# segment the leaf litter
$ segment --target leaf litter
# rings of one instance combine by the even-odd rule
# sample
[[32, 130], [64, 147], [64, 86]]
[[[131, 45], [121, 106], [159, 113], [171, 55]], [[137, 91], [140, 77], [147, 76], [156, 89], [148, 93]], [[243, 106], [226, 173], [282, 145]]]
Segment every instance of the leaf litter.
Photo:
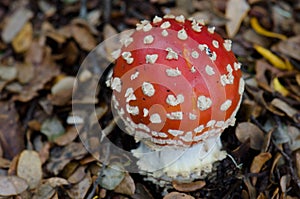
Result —
[[[300, 39], [299, 2], [278, 0], [269, 3], [260, 0], [226, 1], [192, 0], [184, 4], [180, 1], [165, 0], [153, 1], [138, 0], [126, 1], [102, 1], [92, 0], [82, 4], [78, 1], [58, 3], [46, 0], [40, 0], [33, 2], [26, 0], [18, 0], [10, 3], [6, 1], [0, 2], [1, 29], [0, 56], [0, 197], [46, 198], [167, 198], [233, 198], [237, 196], [244, 198], [300, 198], [300, 67]], [[115, 127], [109, 116], [110, 107], [105, 105], [110, 99], [107, 93], [96, 89], [100, 83], [91, 83], [97, 73], [93, 65], [79, 75], [79, 81], [87, 85], [86, 91], [97, 90], [97, 97], [93, 98], [88, 95], [82, 96], [76, 103], [96, 105], [97, 122], [91, 119], [89, 129], [76, 129], [73, 121], [81, 121], [81, 118], [74, 118], [72, 113], [71, 98], [75, 78], [79, 67], [89, 51], [99, 43], [116, 33], [133, 28], [135, 24], [142, 19], [170, 13], [203, 18], [210, 25], [214, 25], [223, 37], [233, 39], [233, 51], [243, 65], [243, 73], [246, 84], [245, 93], [235, 126], [224, 131], [222, 141], [225, 150], [232, 155], [216, 165], [215, 172], [206, 178], [185, 184], [173, 183], [173, 188], [166, 191], [144, 180], [142, 175], [126, 172], [126, 161], [117, 161], [125, 157], [110, 156], [108, 165], [100, 164], [95, 157], [110, 154], [110, 150], [99, 151], [102, 137], [93, 131], [93, 126], [99, 123], [105, 124], [105, 135], [120, 147], [132, 148], [134, 143]], [[113, 44], [100, 49], [96, 57], [104, 67], [113, 60], [107, 56], [119, 44], [117, 39]], [[91, 133], [90, 142], [92, 155], [86, 151], [80, 140], [77, 130], [85, 137]], [[122, 172], [111, 167], [120, 167]], [[81, 11], [86, 10], [86, 15]]]

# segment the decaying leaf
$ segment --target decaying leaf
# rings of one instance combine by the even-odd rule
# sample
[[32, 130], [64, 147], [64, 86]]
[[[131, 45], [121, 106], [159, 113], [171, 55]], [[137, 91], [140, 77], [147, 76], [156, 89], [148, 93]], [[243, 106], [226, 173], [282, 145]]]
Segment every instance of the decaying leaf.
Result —
[[125, 177], [125, 174], [124, 169], [122, 165], [117, 163], [114, 163], [109, 165], [105, 168], [104, 168], [102, 173], [99, 175], [103, 176], [101, 177], [99, 182], [100, 186], [109, 190], [114, 190], [122, 181]]
[[134, 181], [131, 176], [127, 173], [126, 173], [124, 178], [121, 182], [114, 190], [115, 192], [127, 195], [131, 195], [130, 196], [134, 194], [135, 192], [135, 185]]
[[[253, 160], [250, 168], [250, 172], [253, 173], [259, 173], [266, 162], [271, 159], [272, 156], [271, 153], [267, 152], [263, 152], [259, 154], [260, 155], [255, 156]], [[256, 184], [257, 179], [258, 178], [254, 177], [252, 179], [252, 184]]]
[[70, 76], [63, 78], [54, 85], [53, 86], [51, 89], [52, 97], [51, 95], [51, 100], [54, 105], [63, 105], [69, 102], [72, 96], [73, 87], [75, 83], [75, 78]]
[[298, 36], [288, 38], [288, 39], [281, 41], [277, 44], [273, 46], [272, 45], [272, 50], [275, 50], [281, 53], [291, 57], [299, 61], [300, 61], [300, 55], [299, 57], [300, 51], [300, 35], [296, 35]]
[[295, 154], [296, 165], [295, 165], [297, 169], [297, 174], [300, 179], [300, 150], [297, 150]]
[[24, 142], [23, 133], [21, 130], [21, 126], [19, 120], [19, 118], [14, 102], [10, 101], [0, 101], [0, 144], [4, 152], [4, 157], [10, 159], [11, 159], [16, 155], [20, 153], [24, 148], [25, 147]]
[[39, 155], [36, 151], [28, 150], [24, 150], [20, 155], [18, 162], [17, 171], [17, 175], [22, 178], [26, 180], [28, 183], [30, 188], [36, 188], [37, 186], [40, 182], [42, 178], [42, 166], [41, 161], [39, 157]]
[[46, 119], [42, 124], [41, 128], [41, 132], [47, 136], [48, 140], [52, 141], [59, 136], [63, 135], [65, 132], [65, 130], [62, 124], [58, 119], [57, 117], [51, 117], [53, 118]]
[[85, 168], [86, 170], [86, 166], [79, 166], [81, 167], [77, 168], [75, 172], [68, 178], [68, 182], [72, 183], [73, 184], [78, 183], [85, 177], [86, 173]]
[[13, 13], [9, 18], [9, 20], [7, 24], [4, 28], [1, 35], [4, 42], [7, 43], [11, 42], [13, 39], [23, 27], [26, 22], [31, 18], [32, 18], [33, 14], [31, 10], [29, 10], [24, 7], [21, 7]]
[[196, 181], [188, 183], [179, 183], [174, 181], [172, 184], [174, 188], [178, 191], [183, 192], [188, 192], [195, 191], [202, 188], [206, 185], [206, 182], [202, 180], [198, 180], [200, 181]]
[[246, 0], [229, 0], [227, 3], [227, 5], [225, 15], [228, 20], [228, 21], [226, 24], [226, 29], [227, 33], [230, 38], [234, 37], [236, 33], [237, 33], [244, 18], [248, 12], [250, 8]]
[[196, 199], [192, 196], [188, 195], [184, 193], [174, 192], [172, 192], [168, 194], [162, 199]]
[[74, 185], [71, 189], [67, 191], [68, 195], [72, 198], [85, 198], [85, 196], [87, 193], [92, 183], [92, 179], [90, 173], [87, 173], [85, 177], [77, 184]]
[[[271, 104], [282, 111], [288, 116], [293, 119], [296, 119], [296, 114], [299, 114], [300, 112], [294, 108], [292, 107], [282, 100], [277, 98], [276, 98], [271, 101]], [[296, 121], [294, 122], [298, 122], [300, 121]]]
[[261, 150], [263, 145], [264, 139], [264, 134], [257, 126], [252, 123], [248, 122], [242, 122], [244, 123], [239, 123], [236, 129], [236, 135], [240, 142], [244, 143], [247, 139], [250, 139], [250, 147], [256, 150]]
[[77, 43], [78, 43], [83, 50], [90, 51], [94, 49], [96, 47], [97, 43], [96, 39], [93, 36], [89, 30], [85, 27], [74, 24], [72, 27], [72, 35]]
[[56, 192], [54, 188], [47, 183], [43, 184], [42, 184], [38, 187], [37, 188], [36, 192], [33, 197], [32, 199], [52, 199], [52, 198], [55, 193]]
[[80, 127], [76, 126], [78, 127], [72, 126], [67, 128], [65, 133], [54, 139], [54, 141], [57, 145], [62, 146], [64, 146], [72, 142], [78, 135], [78, 129], [76, 129]]
[[19, 194], [24, 191], [28, 188], [28, 186], [27, 182], [23, 179], [19, 177], [15, 176], [0, 176], [0, 196], [11, 196]]

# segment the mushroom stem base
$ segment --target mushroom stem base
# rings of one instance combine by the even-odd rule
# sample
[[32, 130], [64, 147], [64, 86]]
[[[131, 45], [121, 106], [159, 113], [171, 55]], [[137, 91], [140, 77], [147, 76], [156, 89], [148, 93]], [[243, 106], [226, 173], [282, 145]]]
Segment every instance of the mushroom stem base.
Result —
[[146, 179], [151, 181], [162, 186], [169, 184], [176, 179], [177, 182], [186, 183], [190, 182], [196, 179], [201, 179], [205, 178], [208, 174], [212, 172], [213, 166], [212, 164], [225, 158], [227, 154], [225, 150], [221, 150], [222, 146], [220, 136], [216, 137], [208, 138], [207, 140], [193, 146], [189, 148], [181, 148], [163, 147], [158, 150], [153, 150], [148, 147], [144, 143], [140, 143], [140, 146], [136, 149], [132, 151], [133, 155], [138, 159], [137, 164], [140, 170], [141, 174], [147, 175]]

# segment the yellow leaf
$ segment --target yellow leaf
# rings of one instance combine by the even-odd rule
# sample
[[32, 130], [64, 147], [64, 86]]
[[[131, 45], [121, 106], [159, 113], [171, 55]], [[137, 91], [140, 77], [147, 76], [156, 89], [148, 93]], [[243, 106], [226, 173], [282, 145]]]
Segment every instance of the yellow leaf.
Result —
[[285, 61], [284, 61], [276, 55], [267, 49], [261, 46], [254, 44], [254, 49], [259, 53], [266, 59], [275, 67], [282, 70], [292, 70], [291, 65], [287, 65]]
[[280, 93], [284, 96], [286, 96], [290, 93], [289, 92], [279, 81], [277, 77], [273, 79], [273, 84], [274, 90]]
[[283, 40], [287, 39], [288, 38], [284, 35], [277, 33], [272, 32], [265, 29], [260, 25], [257, 19], [258, 18], [253, 17], [250, 19], [250, 23], [252, 27], [257, 33], [267, 37], [277, 38]]
[[15, 52], [20, 53], [24, 52], [29, 49], [30, 46], [32, 42], [33, 32], [32, 24], [29, 22], [27, 22], [23, 27], [19, 33], [14, 37], [12, 41], [12, 45], [15, 51]]

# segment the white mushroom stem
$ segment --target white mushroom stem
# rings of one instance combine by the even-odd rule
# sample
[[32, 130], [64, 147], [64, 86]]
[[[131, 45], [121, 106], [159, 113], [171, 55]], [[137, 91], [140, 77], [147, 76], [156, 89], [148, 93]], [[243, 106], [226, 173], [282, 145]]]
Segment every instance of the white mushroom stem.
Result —
[[151, 149], [143, 143], [136, 149], [132, 151], [134, 156], [139, 159], [138, 160], [137, 164], [141, 171], [148, 176], [148, 180], [150, 180], [162, 186], [175, 180], [183, 183], [192, 181], [200, 178], [204, 178], [212, 171], [214, 162], [224, 159], [227, 154], [225, 150], [221, 150], [222, 146], [220, 136], [216, 137], [207, 138], [206, 141], [201, 142], [189, 148], [179, 148], [163, 147], [159, 150], [155, 150]]

